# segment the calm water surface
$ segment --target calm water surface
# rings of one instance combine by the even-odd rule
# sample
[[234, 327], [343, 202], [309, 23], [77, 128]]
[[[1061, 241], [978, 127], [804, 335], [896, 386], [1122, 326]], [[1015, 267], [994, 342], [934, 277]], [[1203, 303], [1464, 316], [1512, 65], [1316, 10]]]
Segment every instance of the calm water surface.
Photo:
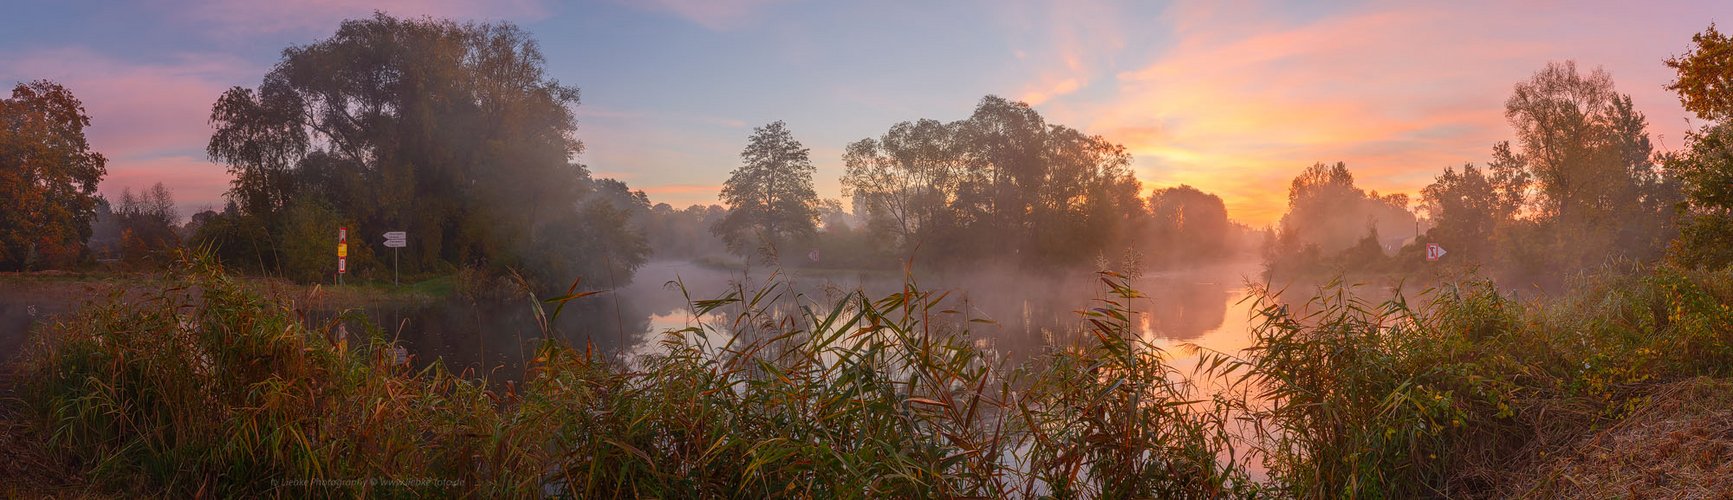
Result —
[[[856, 289], [875, 299], [903, 290], [903, 278], [895, 273], [796, 271], [780, 273], [727, 271], [676, 261], [655, 261], [641, 268], [630, 285], [568, 303], [556, 323], [556, 334], [573, 345], [630, 358], [662, 351], [663, 332], [693, 326], [698, 319], [713, 327], [727, 324], [722, 314], [696, 319], [687, 300], [714, 299], [736, 290], [750, 296], [773, 280], [781, 284], [769, 298], [793, 312], [792, 303], [826, 310]], [[921, 276], [921, 289], [950, 292], [940, 310], [954, 310], [952, 324], [967, 325], [973, 339], [1015, 360], [1037, 353], [1045, 347], [1081, 338], [1084, 324], [1076, 311], [1097, 305], [1107, 292], [1093, 273], [1039, 278], [998, 273]], [[494, 304], [472, 304], [454, 301], [438, 305], [379, 309], [366, 312], [387, 336], [397, 338], [422, 364], [440, 358], [452, 371], [485, 370], [494, 378], [515, 379], [526, 356], [532, 356], [540, 335], [527, 300]], [[1250, 342], [1245, 277], [1257, 271], [1255, 263], [1153, 274], [1133, 280], [1131, 284], [1149, 297], [1133, 301], [1137, 327], [1145, 338], [1168, 350], [1176, 366], [1187, 370], [1197, 355], [1181, 345], [1190, 344], [1224, 352], [1236, 352]], [[963, 323], [966, 318], [986, 319], [992, 323]]]

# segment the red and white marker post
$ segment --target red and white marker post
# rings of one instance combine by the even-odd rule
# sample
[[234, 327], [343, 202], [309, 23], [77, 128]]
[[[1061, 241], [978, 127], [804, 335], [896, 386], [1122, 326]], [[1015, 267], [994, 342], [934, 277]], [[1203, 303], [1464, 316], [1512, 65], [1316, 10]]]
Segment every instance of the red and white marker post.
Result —
[[338, 275], [338, 284], [341, 284], [343, 275], [346, 274], [346, 266], [347, 246], [346, 241], [347, 227], [339, 227], [339, 242], [337, 247], [338, 265], [337, 271]]

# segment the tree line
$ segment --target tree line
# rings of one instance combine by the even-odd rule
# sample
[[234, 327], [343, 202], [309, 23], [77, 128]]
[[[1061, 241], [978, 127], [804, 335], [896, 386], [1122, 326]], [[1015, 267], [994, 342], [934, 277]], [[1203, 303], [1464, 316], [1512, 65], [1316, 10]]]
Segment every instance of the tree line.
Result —
[[[1515, 132], [1514, 138], [1493, 144], [1488, 162], [1445, 168], [1422, 192], [1415, 207], [1403, 195], [1381, 196], [1358, 189], [1345, 163], [1314, 165], [1292, 181], [1288, 210], [1265, 247], [1266, 268], [1270, 273], [1343, 272], [1411, 272], [1424, 264], [1424, 245], [1437, 244], [1448, 250], [1445, 268], [1474, 268], [1514, 285], [1559, 286], [1574, 273], [1615, 262], [1652, 262], [1666, 258], [1685, 265], [1719, 268], [1733, 263], [1733, 195], [1733, 155], [1727, 147], [1733, 106], [1726, 91], [1733, 87], [1733, 41], [1712, 26], [1693, 37], [1693, 50], [1665, 61], [1678, 75], [1667, 87], [1705, 124], [1688, 136], [1683, 151], [1657, 152], [1647, 131], [1647, 119], [1602, 69], [1580, 70], [1574, 61], [1552, 62], [1515, 86], [1505, 105], [1505, 116]], [[1392, 237], [1392, 231], [1411, 226], [1413, 238]], [[1421, 221], [1431, 227], [1419, 235]]]
[[818, 199], [811, 189], [813, 169], [806, 151], [780, 121], [757, 129], [742, 156], [744, 165], [732, 173], [722, 193], [730, 212], [711, 227], [737, 254], [771, 256], [802, 254], [815, 261], [831, 255], [856, 266], [891, 268], [907, 262], [940, 267], [996, 262], [1033, 269], [1059, 269], [1110, 262], [1117, 266], [1227, 258], [1245, 227], [1231, 223], [1221, 198], [1184, 186], [1158, 190], [1146, 198], [1131, 169], [1132, 158], [1123, 146], [1060, 124], [1050, 124], [1028, 104], [990, 95], [983, 98], [969, 117], [952, 123], [929, 119], [898, 123], [878, 137], [859, 140], [846, 146], [842, 184], [853, 205], [852, 215], [841, 210], [839, 201]]
[[1729, 141], [1729, 41], [1713, 27], [1693, 37], [1694, 51], [1665, 62], [1680, 75], [1669, 87], [1706, 123], [1680, 152], [1655, 153], [1643, 116], [1603, 71], [1554, 62], [1516, 86], [1505, 110], [1516, 136], [1493, 146], [1489, 162], [1446, 168], [1416, 199], [1361, 189], [1345, 163], [1312, 165], [1292, 181], [1284, 217], [1262, 233], [1232, 222], [1221, 198], [1185, 185], [1144, 192], [1124, 146], [1047, 120], [1025, 103], [988, 95], [964, 119], [905, 121], [844, 148], [842, 185], [852, 205], [816, 197], [811, 153], [780, 120], [754, 129], [721, 193], [722, 204], [675, 209], [617, 180], [596, 178], [576, 159], [583, 149], [572, 112], [579, 91], [547, 76], [537, 42], [512, 24], [399, 19], [378, 14], [346, 22], [328, 39], [289, 48], [256, 88], [230, 88], [213, 104], [208, 155], [234, 175], [223, 209], [200, 212], [181, 225], [166, 188], [124, 193], [116, 206], [94, 192], [107, 163], [82, 137], [90, 119], [69, 91], [49, 81], [21, 84], [0, 105], [0, 268], [27, 269], [73, 265], [99, 249], [148, 259], [181, 244], [210, 248], [230, 268], [312, 281], [330, 277], [335, 227], [350, 227], [355, 268], [379, 268], [371, 240], [387, 230], [411, 234], [402, 265], [409, 272], [441, 273], [464, 267], [524, 271], [540, 285], [560, 288], [579, 275], [589, 284], [623, 284], [648, 257], [703, 258], [725, 253], [789, 265], [893, 268], [905, 262], [940, 267], [999, 262], [1038, 270], [1097, 265], [1153, 269], [1231, 257], [1245, 242], [1263, 237], [1266, 266], [1275, 270], [1411, 270], [1428, 242], [1446, 246], [1452, 261], [1482, 265], [1518, 279], [1539, 280], [1620, 257], [1647, 262], [1668, 254], [1693, 265], [1721, 266], [1733, 261], [1723, 242], [1733, 229]]

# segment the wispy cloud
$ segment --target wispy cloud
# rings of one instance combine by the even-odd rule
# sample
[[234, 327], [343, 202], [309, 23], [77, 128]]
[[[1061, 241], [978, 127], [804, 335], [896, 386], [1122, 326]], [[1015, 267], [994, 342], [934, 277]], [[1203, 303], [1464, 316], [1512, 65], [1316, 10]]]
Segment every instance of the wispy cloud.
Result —
[[1126, 39], [1121, 28], [1123, 13], [1118, 5], [1098, 0], [1011, 4], [1013, 23], [1039, 43], [1038, 47], [1014, 49], [1016, 59], [1037, 69], [1034, 81], [1024, 86], [1016, 97], [1035, 106], [1077, 92], [1091, 83], [1096, 75], [1111, 69], [1113, 57], [1126, 47]]
[[[1383, 4], [1341, 11], [1293, 15], [1270, 3], [1181, 1], [1171, 7], [1162, 21], [1174, 37], [1169, 45], [1114, 75], [1106, 97], [1073, 100], [1043, 109], [1060, 122], [1074, 124], [1127, 145], [1138, 159], [1139, 176], [1153, 186], [1188, 184], [1221, 194], [1234, 218], [1255, 224], [1271, 223], [1283, 213], [1287, 181], [1303, 167], [1317, 161], [1347, 161], [1362, 186], [1386, 192], [1415, 192], [1444, 166], [1484, 160], [1492, 142], [1510, 137], [1501, 107], [1512, 86], [1552, 59], [1575, 58], [1587, 66], [1622, 63], [1632, 44], [1592, 41], [1598, 34], [1573, 25], [1578, 16], [1535, 5]], [[1667, 54], [1652, 43], [1646, 50], [1652, 68], [1638, 67], [1621, 86], [1655, 122], [1674, 113], [1677, 105], [1648, 91], [1666, 80], [1659, 63]], [[1120, 54], [1116, 47], [1100, 44], [1091, 50]], [[1046, 101], [1051, 93], [1033, 93], [1031, 102]], [[1683, 40], [1690, 30], [1670, 35]], [[1038, 78], [1036, 88], [1051, 84]]]

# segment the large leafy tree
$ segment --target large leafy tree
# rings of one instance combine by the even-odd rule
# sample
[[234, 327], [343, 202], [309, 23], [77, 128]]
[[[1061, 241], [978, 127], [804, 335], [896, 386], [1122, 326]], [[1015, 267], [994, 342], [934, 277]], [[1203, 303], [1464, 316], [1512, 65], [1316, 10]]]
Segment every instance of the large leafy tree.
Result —
[[728, 214], [713, 227], [713, 231], [726, 242], [732, 250], [742, 253], [758, 250], [771, 257], [777, 256], [788, 243], [810, 239], [816, 233], [817, 199], [812, 180], [815, 168], [810, 159], [810, 151], [794, 138], [784, 122], [778, 121], [755, 129], [741, 155], [742, 165], [732, 171], [720, 194], [729, 209]]
[[[573, 161], [584, 145], [576, 138], [572, 107], [578, 103], [578, 91], [546, 76], [538, 44], [511, 24], [463, 24], [429, 19], [403, 20], [376, 13], [372, 18], [345, 21], [331, 38], [289, 49], [257, 89], [235, 88], [222, 95], [210, 117], [215, 127], [207, 152], [236, 176], [229, 194], [246, 217], [251, 215], [282, 237], [290, 207], [303, 198], [315, 198], [340, 218], [356, 220], [355, 234], [371, 240], [382, 231], [407, 230], [412, 238], [403, 263], [409, 269], [478, 263], [513, 267], [548, 260], [546, 253], [559, 253], [586, 277], [627, 276], [645, 257], [634, 245], [597, 246], [610, 255], [563, 251], [549, 245], [579, 235], [617, 234], [616, 219], [590, 221], [576, 216], [593, 190], [588, 170]], [[617, 268], [598, 268], [605, 261]]]
[[49, 263], [65, 263], [81, 254], [81, 243], [91, 235], [90, 226], [98, 204], [97, 185], [106, 172], [106, 158], [91, 149], [83, 133], [91, 122], [80, 101], [66, 88], [50, 81], [36, 81], [15, 86], [9, 99], [0, 99], [0, 268], [20, 270]]
[[932, 224], [944, 217], [959, 180], [961, 160], [954, 131], [956, 127], [936, 120], [923, 119], [915, 122], [903, 122], [895, 125], [881, 137], [864, 139], [848, 145], [844, 155], [845, 174], [842, 180], [844, 194], [852, 198], [860, 215], [873, 214], [868, 222], [870, 231], [887, 241], [897, 250], [911, 247]]
[[1669, 158], [1666, 164], [1669, 172], [1679, 177], [1685, 200], [1679, 238], [1674, 247], [1675, 256], [1687, 264], [1718, 268], [1733, 264], [1733, 195], [1733, 38], [1719, 32], [1713, 24], [1693, 37], [1694, 49], [1687, 54], [1671, 58], [1665, 63], [1677, 71], [1678, 78], [1667, 87], [1678, 93], [1684, 107], [1709, 122], [1689, 137], [1687, 150]]
[[[1516, 131], [1517, 167], [1532, 183], [1532, 194], [1525, 203], [1539, 233], [1535, 239], [1544, 243], [1549, 268], [1568, 270], [1597, 264], [1611, 255], [1645, 259], [1656, 258], [1672, 235], [1670, 207], [1677, 197], [1656, 166], [1644, 116], [1636, 111], [1630, 97], [1617, 92], [1609, 75], [1601, 69], [1580, 73], [1574, 62], [1550, 63], [1528, 80], [1517, 84], [1506, 105], [1506, 116]], [[1527, 245], [1517, 251], [1536, 250]]]
[[845, 154], [844, 189], [879, 240], [892, 242], [898, 255], [908, 256], [919, 247], [935, 261], [970, 261], [991, 257], [1010, 257], [1029, 264], [1081, 264], [1104, 254], [1117, 255], [1131, 243], [1134, 227], [1143, 212], [1138, 181], [1131, 175], [1130, 156], [1121, 145], [1060, 125], [1049, 124], [1027, 104], [987, 95], [969, 118], [949, 123], [927, 120], [899, 123], [881, 136], [852, 143]]

